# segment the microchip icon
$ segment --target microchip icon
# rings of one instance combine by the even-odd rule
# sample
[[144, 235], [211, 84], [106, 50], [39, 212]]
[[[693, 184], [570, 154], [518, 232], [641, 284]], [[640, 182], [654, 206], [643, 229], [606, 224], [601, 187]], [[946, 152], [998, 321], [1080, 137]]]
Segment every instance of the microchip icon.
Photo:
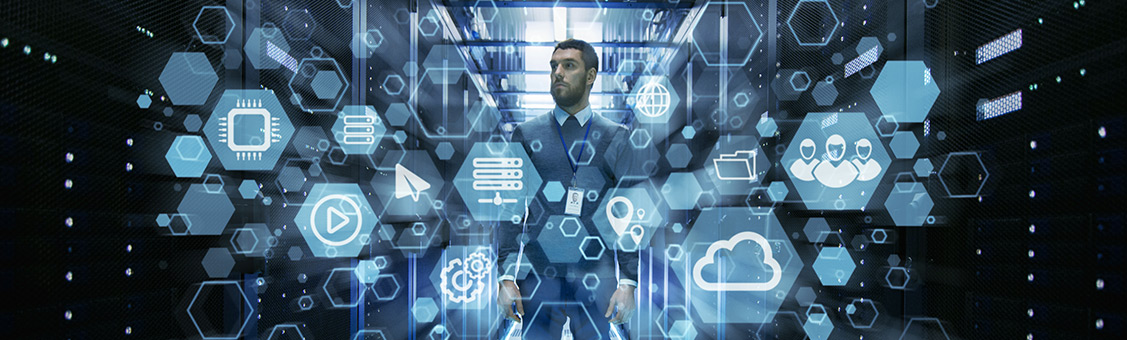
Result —
[[261, 100], [239, 100], [235, 108], [229, 111], [226, 117], [220, 117], [219, 128], [220, 143], [226, 143], [228, 148], [236, 153], [237, 160], [253, 161], [262, 160], [262, 152], [269, 149], [272, 143], [280, 141], [278, 118], [272, 117], [269, 111], [263, 108]]

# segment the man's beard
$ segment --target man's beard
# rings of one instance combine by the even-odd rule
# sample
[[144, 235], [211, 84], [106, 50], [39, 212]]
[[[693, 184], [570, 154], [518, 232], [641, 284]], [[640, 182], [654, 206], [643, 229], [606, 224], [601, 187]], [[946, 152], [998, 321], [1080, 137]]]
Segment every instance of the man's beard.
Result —
[[582, 99], [583, 93], [574, 89], [566, 85], [561, 91], [557, 92], [555, 87], [551, 92], [554, 102], [561, 107], [570, 107], [575, 105]]

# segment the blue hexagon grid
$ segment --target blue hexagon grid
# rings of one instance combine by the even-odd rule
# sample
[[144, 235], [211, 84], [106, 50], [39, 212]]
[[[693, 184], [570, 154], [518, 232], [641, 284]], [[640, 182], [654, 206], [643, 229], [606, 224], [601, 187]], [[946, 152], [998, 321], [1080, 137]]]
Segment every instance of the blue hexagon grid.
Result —
[[363, 290], [357, 292], [351, 287], [362, 286], [361, 279], [357, 274], [355, 268], [333, 268], [329, 273], [321, 287], [322, 292], [324, 292], [329, 301], [331, 306], [335, 308], [346, 308], [357, 307], [365, 295]]
[[203, 173], [212, 158], [211, 153], [200, 136], [187, 135], [176, 137], [167, 152], [165, 158], [177, 177], [188, 178], [200, 177]]
[[677, 168], [683, 168], [688, 165], [692, 158], [692, 152], [686, 144], [682, 143], [677, 143], [670, 146], [666, 153], [665, 157], [672, 167]]
[[606, 247], [611, 250], [636, 251], [647, 246], [654, 235], [658, 227], [664, 224], [663, 213], [659, 211], [653, 197], [645, 188], [612, 188], [606, 193], [597, 207], [592, 219]]
[[889, 143], [890, 148], [897, 159], [908, 159], [913, 158], [920, 145], [919, 141], [913, 133], [909, 131], [896, 131]]
[[455, 177], [454, 184], [460, 196], [476, 221], [509, 221], [522, 219], [527, 204], [540, 190], [543, 180], [531, 162], [523, 147], [516, 143], [496, 142], [480, 142], [474, 144]]
[[217, 193], [210, 193], [203, 184], [192, 184], [185, 190], [185, 194], [178, 207], [178, 212], [184, 216], [189, 222], [189, 232], [193, 235], [221, 235], [234, 212], [234, 207], [229, 198], [222, 190]]
[[183, 124], [187, 132], [197, 132], [202, 125], [203, 125], [202, 120], [198, 114], [190, 114], [185, 116]]
[[702, 193], [702, 187], [694, 174], [686, 172], [671, 173], [662, 187], [661, 190], [663, 196], [670, 209], [677, 210], [688, 210], [694, 208]]
[[[243, 333], [247, 325], [255, 314], [255, 308], [238, 281], [207, 281], [201, 283], [191, 299], [186, 311], [192, 324], [202, 339], [213, 340], [231, 340], [238, 339]], [[232, 312], [236, 313], [236, 318], [232, 320], [219, 317], [213, 313], [224, 315]], [[233, 324], [221, 321], [235, 321]]]
[[863, 112], [830, 112], [825, 113], [808, 113], [782, 156], [781, 162], [801, 198], [809, 209], [832, 210], [858, 210], [865, 207], [886, 171], [891, 161], [887, 151]]
[[847, 248], [842, 246], [825, 246], [820, 251], [815, 261], [812, 266], [820, 281], [823, 286], [843, 286], [847, 284], [857, 266]]
[[295, 324], [276, 324], [269, 333], [267, 340], [283, 340], [287, 339], [292, 340], [306, 340], [305, 336], [302, 334], [300, 326]]
[[986, 168], [978, 152], [953, 152], [948, 155], [937, 172], [938, 177], [949, 197], [954, 198], [971, 198], [979, 196], [986, 182], [990, 177], [990, 173]]
[[269, 170], [273, 169], [295, 130], [283, 108], [272, 90], [226, 90], [219, 100], [203, 128], [205, 135], [226, 170]]
[[317, 72], [310, 84], [310, 86], [318, 99], [333, 99], [338, 91], [342, 88], [343, 83], [336, 73], [332, 71], [323, 70]]
[[798, 92], [802, 92], [808, 89], [812, 81], [807, 72], [803, 71], [796, 71], [790, 76], [789, 81], [790, 85], [793, 90]]
[[788, 17], [786, 23], [797, 44], [801, 46], [825, 46], [830, 42], [840, 23], [830, 4], [827, 0], [800, 0], [795, 6]]
[[782, 202], [786, 197], [789, 193], [789, 189], [785, 182], [780, 181], [776, 181], [769, 184], [767, 188], [769, 199], [773, 202]]
[[[692, 308], [704, 323], [762, 323], [770, 321], [788, 294], [803, 265], [786, 233], [773, 213], [758, 215], [745, 208], [728, 208], [724, 207], [703, 211], [690, 230], [682, 246], [686, 253], [680, 260], [670, 261], [677, 280], [687, 289], [691, 289]], [[716, 301], [725, 301], [721, 308]]]
[[303, 58], [297, 66], [297, 71], [292, 75], [288, 85], [292, 93], [296, 95], [298, 105], [303, 111], [314, 112], [328, 112], [335, 111], [349, 88], [349, 82], [336, 60], [331, 58], [313, 57], [311, 58]]
[[349, 44], [355, 58], [370, 58], [373, 52], [382, 45], [385, 39], [382, 33], [379, 29], [371, 29], [363, 33], [355, 33]]
[[758, 146], [758, 138], [754, 136], [738, 136], [726, 135], [720, 137], [715, 146], [704, 161], [705, 172], [712, 185], [705, 188], [714, 188], [722, 195], [735, 195], [746, 196], [753, 188], [757, 187], [771, 166], [770, 162], [764, 152]]
[[895, 117], [897, 122], [904, 123], [919, 123], [923, 122], [939, 95], [940, 90], [935, 80], [931, 75], [931, 69], [927, 67], [923, 61], [915, 60], [908, 61], [889, 61], [884, 64], [880, 74], [870, 90], [871, 95], [883, 114]]
[[839, 93], [834, 84], [834, 79], [832, 76], [828, 76], [822, 81], [817, 82], [814, 88], [811, 92], [811, 94], [814, 99], [816, 104], [820, 106], [828, 106], [833, 104], [839, 94]]
[[566, 191], [563, 186], [561, 182], [557, 181], [549, 181], [544, 187], [543, 192], [545, 199], [549, 202], [560, 202], [562, 199]]
[[206, 253], [201, 262], [208, 276], [212, 278], [226, 278], [230, 273], [235, 263], [235, 262], [231, 254], [224, 248], [210, 248]]
[[385, 113], [389, 124], [393, 126], [400, 127], [404, 126], [412, 114], [412, 111], [403, 103], [391, 103]]
[[811, 340], [824, 340], [828, 339], [834, 328], [831, 318], [828, 317], [827, 311], [823, 305], [819, 304], [813, 304], [806, 310], [807, 320], [803, 325], [803, 329]]
[[345, 154], [370, 154], [377, 148], [387, 129], [373, 106], [348, 105], [343, 107], [330, 131]]
[[140, 94], [137, 99], [136, 102], [139, 108], [144, 109], [148, 109], [152, 103], [152, 99], [147, 95], [143, 94]]
[[237, 24], [225, 6], [203, 6], [193, 22], [192, 26], [197, 36], [203, 44], [216, 45], [225, 44], [237, 25]]
[[922, 226], [925, 222], [931, 211], [934, 206], [934, 203], [924, 184], [916, 182], [909, 183], [895, 183], [894, 188], [890, 193], [884, 205], [889, 214], [897, 226]]
[[917, 159], [913, 166], [913, 169], [917, 177], [929, 177], [934, 169], [934, 166], [930, 159], [924, 158], [920, 158], [922, 159]]
[[[760, 26], [746, 3], [742, 2], [711, 1], [707, 3], [692, 23], [693, 45], [708, 66], [743, 66], [750, 60], [764, 34], [763, 30]], [[721, 20], [723, 15], [728, 22], [728, 35], [732, 38], [727, 41], [720, 39], [722, 33]], [[727, 55], [722, 55], [723, 44], [727, 44]]]
[[282, 28], [284, 33], [287, 38], [297, 41], [306, 41], [310, 39], [317, 26], [316, 22], [313, 18], [308, 9], [303, 9], [295, 8], [287, 11], [282, 23]]
[[294, 221], [313, 254], [318, 257], [355, 257], [366, 243], [367, 237], [360, 236], [370, 236], [378, 220], [367, 200], [365, 195], [357, 184], [331, 183], [317, 183], [310, 189], [308, 197], [295, 217]]
[[666, 76], [644, 76], [639, 78], [628, 99], [632, 102], [631, 107], [638, 122], [643, 123], [666, 124], [680, 104], [680, 96], [675, 90]]
[[200, 105], [204, 104], [218, 81], [218, 76], [204, 53], [200, 52], [175, 52], [170, 57], [165, 67], [160, 75], [159, 80], [173, 105]]
[[247, 254], [253, 252], [260, 242], [256, 230], [249, 228], [238, 228], [232, 235], [230, 242], [234, 251], [239, 254]]
[[872, 328], [880, 314], [879, 310], [873, 300], [861, 298], [862, 299], [854, 299], [847, 307], [847, 312], [846, 316], [853, 328], [864, 329]]
[[574, 216], [570, 216], [554, 215], [549, 217], [545, 223], [536, 240], [551, 263], [574, 263], [579, 261], [581, 257], [581, 252], [577, 250], [584, 239], [588, 237], [589, 235], [582, 221], [578, 218]]
[[241, 183], [238, 188], [240, 195], [243, 199], [253, 199], [258, 195], [259, 191], [259, 187], [257, 183], [253, 180], [249, 179], [244, 179]]

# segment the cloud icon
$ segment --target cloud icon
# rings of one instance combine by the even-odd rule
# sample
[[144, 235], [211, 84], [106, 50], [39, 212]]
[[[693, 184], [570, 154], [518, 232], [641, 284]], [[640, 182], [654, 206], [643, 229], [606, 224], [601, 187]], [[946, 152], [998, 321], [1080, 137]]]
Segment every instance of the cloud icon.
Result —
[[[705, 256], [695, 262], [692, 274], [694, 282], [702, 289], [710, 291], [767, 291], [777, 286], [781, 279], [782, 270], [777, 260], [773, 258], [771, 247], [763, 236], [755, 232], [745, 231], [737, 234], [726, 240], [717, 241], [711, 244], [707, 250]], [[763, 249], [764, 259], [764, 264], [771, 268], [771, 279], [766, 282], [726, 282], [722, 283], [710, 282], [703, 278], [702, 272], [705, 267], [714, 263], [715, 254], [722, 248], [730, 251], [742, 241], [752, 241], [756, 243]]]

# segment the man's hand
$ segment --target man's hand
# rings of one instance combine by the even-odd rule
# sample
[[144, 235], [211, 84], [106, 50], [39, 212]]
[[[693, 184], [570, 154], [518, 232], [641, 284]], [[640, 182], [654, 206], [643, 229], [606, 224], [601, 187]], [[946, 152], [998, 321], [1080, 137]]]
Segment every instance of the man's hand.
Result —
[[[504, 317], [516, 322], [522, 322], [521, 318], [524, 314], [522, 302], [520, 301], [521, 295], [519, 289], [515, 282], [510, 280], [504, 280], [499, 284], [499, 288], [497, 296], [497, 302]], [[515, 315], [512, 306], [515, 301], [516, 307]]]
[[609, 320], [611, 324], [622, 324], [629, 321], [636, 307], [635, 296], [635, 287], [630, 285], [620, 284], [609, 300], [609, 305], [604, 317], [610, 318], [617, 307], [617, 312], [614, 318]]

